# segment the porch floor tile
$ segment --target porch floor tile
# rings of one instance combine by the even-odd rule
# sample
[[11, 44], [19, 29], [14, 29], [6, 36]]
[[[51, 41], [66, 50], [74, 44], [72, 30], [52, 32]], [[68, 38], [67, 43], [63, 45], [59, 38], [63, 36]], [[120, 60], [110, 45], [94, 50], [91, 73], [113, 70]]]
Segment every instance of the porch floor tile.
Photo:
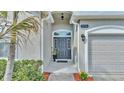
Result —
[[49, 77], [48, 81], [74, 81], [74, 78], [72, 73], [52, 73]]
[[44, 72], [58, 73], [74, 73], [78, 72], [77, 66], [73, 64], [67, 63], [60, 63], [52, 62], [46, 66], [44, 66], [44, 70], [43, 68]]

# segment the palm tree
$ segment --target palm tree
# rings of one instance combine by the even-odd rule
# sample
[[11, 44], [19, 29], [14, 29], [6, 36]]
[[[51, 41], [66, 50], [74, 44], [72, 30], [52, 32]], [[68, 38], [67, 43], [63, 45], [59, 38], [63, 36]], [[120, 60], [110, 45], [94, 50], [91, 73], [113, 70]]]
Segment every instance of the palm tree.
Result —
[[[0, 34], [0, 38], [3, 38], [6, 34], [10, 35], [6, 37], [10, 37], [10, 44], [9, 48], [8, 61], [6, 67], [5, 76], [4, 74], [4, 79], [5, 81], [9, 81], [12, 80], [12, 74], [14, 65], [15, 55], [16, 46], [17, 42], [17, 38], [20, 37], [26, 39], [26, 34], [28, 33], [24, 34], [24, 31], [28, 32], [29, 35], [31, 32], [37, 32], [39, 28], [39, 24], [37, 18], [39, 17], [33, 16], [28, 17], [23, 20], [19, 22], [18, 21], [19, 13], [21, 12], [17, 11], [13, 11], [13, 18], [12, 22], [13, 21], [11, 25], [4, 31], [3, 30]], [[0, 11], [0, 16], [5, 17], [3, 18], [7, 18], [8, 12], [6, 11], [2, 11], [1, 13]], [[20, 39], [20, 42], [22, 42], [22, 39]]]

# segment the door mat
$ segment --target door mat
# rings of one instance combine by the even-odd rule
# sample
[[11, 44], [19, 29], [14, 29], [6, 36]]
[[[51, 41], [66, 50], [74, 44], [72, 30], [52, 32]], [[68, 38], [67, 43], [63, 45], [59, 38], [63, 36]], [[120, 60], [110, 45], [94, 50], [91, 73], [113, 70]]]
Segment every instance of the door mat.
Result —
[[62, 60], [60, 61], [56, 61], [59, 63], [67, 63], [67, 61]]

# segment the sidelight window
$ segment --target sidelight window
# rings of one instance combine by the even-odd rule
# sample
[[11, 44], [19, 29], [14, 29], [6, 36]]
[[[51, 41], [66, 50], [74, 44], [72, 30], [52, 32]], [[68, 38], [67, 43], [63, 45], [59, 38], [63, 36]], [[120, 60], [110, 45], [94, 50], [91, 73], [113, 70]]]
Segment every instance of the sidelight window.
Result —
[[71, 49], [71, 39], [68, 39], [67, 41], [67, 45], [68, 49]]

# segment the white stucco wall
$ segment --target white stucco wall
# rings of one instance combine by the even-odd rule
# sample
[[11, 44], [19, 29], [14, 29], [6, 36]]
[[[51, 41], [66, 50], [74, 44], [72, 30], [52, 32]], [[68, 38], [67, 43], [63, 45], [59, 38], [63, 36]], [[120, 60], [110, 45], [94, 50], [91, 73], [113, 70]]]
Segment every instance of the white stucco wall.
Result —
[[44, 25], [43, 30], [43, 56], [44, 66], [48, 65], [51, 60], [51, 50], [52, 38], [51, 33], [52, 35], [51, 27], [51, 23], [47, 22], [49, 21], [44, 21], [43, 24]]
[[53, 24], [52, 27], [53, 25], [52, 30], [53, 31], [54, 31], [62, 29], [66, 29], [72, 31], [73, 30], [72, 25], [68, 24]]
[[30, 38], [30, 42], [29, 40], [26, 44], [25, 42], [24, 45], [20, 47], [19, 48], [19, 44], [17, 48], [18, 55], [17, 59], [41, 59], [41, 42], [40, 35], [41, 37], [40, 30], [39, 32], [35, 34], [31, 34], [29, 38]]

